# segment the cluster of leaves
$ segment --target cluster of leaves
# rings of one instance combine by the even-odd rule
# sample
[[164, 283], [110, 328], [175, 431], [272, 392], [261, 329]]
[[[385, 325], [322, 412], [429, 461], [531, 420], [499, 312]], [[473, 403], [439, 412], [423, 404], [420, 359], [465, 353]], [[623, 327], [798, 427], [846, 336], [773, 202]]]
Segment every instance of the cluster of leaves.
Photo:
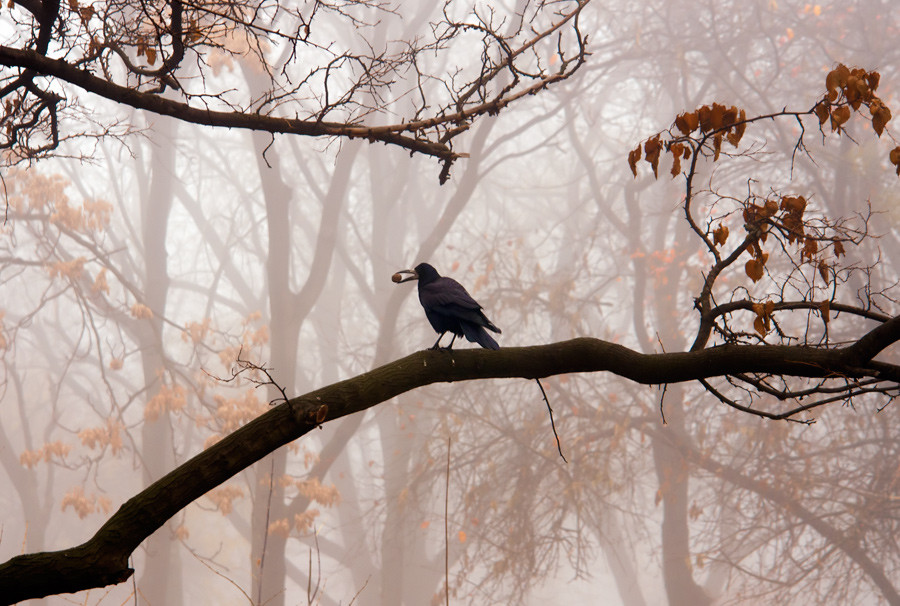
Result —
[[[820, 302], [814, 290], [835, 282], [839, 274], [837, 263], [845, 254], [845, 244], [858, 242], [865, 234], [840, 221], [834, 222], [825, 217], [809, 217], [807, 196], [797, 194], [771, 193], [764, 197], [751, 194], [739, 201], [736, 209], [717, 220], [711, 218], [705, 231], [694, 220], [692, 206], [695, 195], [693, 181], [696, 174], [698, 157], [719, 161], [723, 141], [738, 149], [748, 124], [763, 120], [796, 119], [802, 130], [794, 151], [806, 151], [803, 141], [803, 120], [816, 117], [821, 133], [826, 122], [830, 121], [832, 133], [843, 133], [851, 117], [866, 108], [874, 131], [880, 138], [892, 118], [892, 111], [876, 93], [880, 82], [880, 73], [839, 64], [826, 75], [824, 96], [810, 109], [805, 111], [789, 111], [785, 109], [775, 113], [748, 117], [746, 111], [737, 107], [714, 103], [678, 115], [670, 128], [650, 137], [628, 154], [629, 167], [636, 178], [638, 164], [642, 159], [650, 165], [657, 179], [660, 157], [666, 152], [672, 159], [671, 177], [684, 174], [686, 179], [685, 206], [688, 221], [714, 258], [701, 297], [711, 297], [713, 282], [745, 252], [751, 257], [744, 265], [744, 273], [755, 285], [765, 276], [772, 248], [764, 246], [771, 235], [777, 242], [776, 248], [788, 253], [796, 245], [797, 256], [789, 262], [794, 269], [775, 281], [783, 285], [793, 271], [801, 271], [805, 266], [814, 268], [812, 279], [803, 279], [808, 288], [796, 305], [803, 309], [816, 308], [827, 326], [831, 309], [830, 297]], [[775, 311], [791, 308], [787, 301], [763, 299], [746, 301], [746, 308], [754, 313], [754, 330], [763, 338], [770, 332]], [[719, 252], [729, 241], [729, 228], [724, 218], [738, 213], [741, 217], [746, 235], [730, 253]], [[900, 145], [890, 152], [890, 159], [900, 176]], [[717, 313], [711, 304], [704, 308], [714, 317]], [[690, 165], [683, 170], [682, 160], [690, 160]]]
[[[800, 248], [800, 262], [808, 261], [815, 264], [823, 280], [828, 284], [830, 276], [830, 267], [820, 254], [828, 247], [832, 247], [835, 257], [839, 258], [845, 254], [844, 243], [851, 239], [845, 236], [825, 236], [821, 230], [811, 231], [810, 226], [804, 217], [808, 202], [804, 196], [798, 195], [765, 200], [761, 205], [751, 201], [745, 202], [742, 215], [745, 229], [752, 236], [749, 242], [748, 251], [752, 257], [745, 265], [745, 272], [754, 283], [759, 281], [763, 276], [768, 254], [761, 249], [771, 230], [775, 229], [788, 244], [797, 244]], [[721, 223], [713, 233], [715, 245], [724, 245], [728, 235], [728, 227]]]
[[[676, 117], [674, 125], [680, 134], [671, 136], [668, 140], [662, 140], [662, 132], [650, 138], [643, 145], [644, 159], [653, 169], [654, 177], [658, 177], [658, 167], [660, 155], [663, 150], [671, 154], [673, 162], [671, 172], [673, 178], [681, 173], [681, 159], [691, 159], [693, 154], [703, 148], [705, 143], [711, 138], [713, 160], [718, 160], [723, 140], [728, 142], [737, 149], [744, 134], [747, 122], [745, 110], [733, 106], [727, 107], [716, 102], [711, 105], [705, 105], [692, 112], [685, 112]], [[642, 155], [642, 145], [638, 146], [628, 154], [628, 162], [634, 176], [637, 177], [637, 164]]]
[[64, 511], [71, 507], [82, 520], [89, 515], [96, 512], [100, 512], [106, 515], [112, 510], [112, 501], [106, 496], [85, 493], [83, 487], [79, 486], [75, 486], [69, 490], [63, 498], [61, 504], [61, 509]]
[[[651, 165], [654, 177], [658, 178], [658, 168], [661, 152], [668, 152], [672, 158], [671, 176], [675, 177], [682, 172], [681, 160], [689, 159], [700, 150], [708, 150], [714, 161], [719, 159], [722, 142], [727, 141], [737, 149], [748, 123], [780, 116], [794, 116], [798, 118], [812, 113], [818, 118], [820, 129], [829, 120], [833, 132], [842, 133], [854, 112], [867, 107], [874, 132], [880, 137], [892, 118], [892, 111], [876, 93], [880, 82], [880, 73], [859, 68], [849, 68], [843, 64], [839, 64], [826, 75], [825, 85], [826, 91], [821, 100], [810, 110], [805, 112], [789, 112], [785, 110], [778, 113], [747, 118], [745, 110], [716, 103], [705, 105], [692, 112], [685, 112], [676, 117], [672, 128], [651, 137], [628, 154], [628, 162], [633, 175], [637, 177], [637, 164], [642, 158]], [[890, 160], [900, 177], [900, 145], [890, 151]]]
[[[849, 68], [841, 63], [826, 75], [826, 94], [813, 110], [819, 120], [820, 127], [830, 120], [832, 132], [841, 132], [851, 116], [851, 109], [858, 112], [863, 106], [869, 109], [872, 127], [880, 138], [892, 117], [892, 112], [882, 99], [875, 94], [880, 82], [880, 73], [876, 71], [867, 71], [861, 68]], [[889, 159], [899, 177], [900, 175], [900, 145], [890, 150]]]
[[880, 81], [880, 74], [876, 71], [867, 71], [861, 68], [851, 69], [840, 63], [836, 68], [829, 72], [826, 77], [826, 94], [813, 110], [817, 116], [821, 126], [830, 119], [832, 132], [840, 132], [851, 116], [851, 110], [858, 111], [863, 105], [869, 109], [873, 128], [879, 137], [892, 117], [891, 111], [875, 93]]

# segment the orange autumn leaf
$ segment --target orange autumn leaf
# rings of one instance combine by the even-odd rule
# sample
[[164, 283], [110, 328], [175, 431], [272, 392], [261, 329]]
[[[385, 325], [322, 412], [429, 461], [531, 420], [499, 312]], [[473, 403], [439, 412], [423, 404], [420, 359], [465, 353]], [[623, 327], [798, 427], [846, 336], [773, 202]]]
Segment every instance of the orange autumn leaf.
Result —
[[845, 255], [845, 251], [842, 242], [839, 240], [835, 239], [833, 242], [834, 254], [838, 257]]
[[697, 111], [689, 113], [683, 113], [676, 117], [675, 121], [675, 125], [683, 135], [688, 135], [699, 127], [699, 117]]
[[851, 115], [850, 107], [846, 106], [841, 106], [832, 111], [831, 116], [831, 121], [832, 131], [840, 131], [842, 127], [849, 119]]
[[729, 230], [727, 226], [720, 224], [718, 228], [713, 231], [713, 239], [715, 244], [721, 246], [725, 244], [727, 240], [729, 234]]
[[823, 100], [815, 106], [814, 111], [819, 120], [820, 126], [824, 124], [829, 118], [830, 114], [829, 104], [827, 100]]
[[764, 261], [757, 258], [755, 258], [746, 262], [745, 267], [745, 271], [747, 275], [754, 283], [759, 281], [764, 276]]
[[805, 238], [804, 242], [804, 246], [801, 252], [801, 258], [806, 258], [811, 260], [815, 255], [818, 251], [818, 242], [813, 238]]
[[807, 205], [807, 200], [802, 196], [784, 196], [781, 201], [780, 208], [787, 211], [792, 214], [798, 214], [801, 218]]
[[846, 86], [850, 73], [849, 69], [844, 64], [839, 64], [836, 68], [827, 74], [826, 79], [826, 88], [828, 92], [828, 98], [832, 101], [836, 100], [838, 95], [838, 89]]
[[662, 146], [659, 135], [647, 140], [644, 145], [645, 158], [648, 163], [650, 163], [653, 169], [654, 176], [658, 178], [658, 166], [660, 153], [662, 149]]
[[866, 74], [866, 80], [869, 87], [873, 92], [877, 89], [880, 82], [880, 73], [876, 71], [873, 71]]
[[679, 175], [681, 171], [681, 157], [684, 152], [685, 146], [681, 143], [673, 143], [669, 150], [673, 158], [673, 162], [671, 170], [671, 174], [673, 178]]
[[737, 116], [737, 125], [732, 120], [733, 127], [726, 137], [727, 141], [734, 147], [738, 147], [740, 141], [746, 129], [746, 112], [742, 108]]
[[892, 119], [892, 115], [890, 109], [882, 103], [879, 99], [875, 99], [870, 105], [870, 112], [872, 115], [872, 121], [873, 127], [879, 137], [881, 136], [887, 123]]
[[752, 309], [756, 316], [754, 323], [754, 329], [764, 338], [769, 331], [771, 317], [774, 310], [775, 303], [771, 301], [767, 301], [764, 303], [756, 303], [752, 304]]
[[890, 162], [896, 166], [900, 166], [900, 145], [891, 150], [889, 156]]
[[763, 318], [758, 315], [754, 321], [754, 328], [761, 336], [765, 337], [768, 331]]
[[819, 303], [819, 309], [824, 323], [827, 325], [830, 319], [830, 301], [826, 300]]
[[637, 170], [636, 166], [641, 157], [641, 146], [639, 145], [635, 149], [630, 152], [628, 156], [628, 162], [635, 178], [637, 175]]
[[724, 123], [726, 107], [714, 102], [711, 106], [706, 105], [700, 108], [699, 113], [700, 128], [704, 132], [712, 131], [723, 127]]

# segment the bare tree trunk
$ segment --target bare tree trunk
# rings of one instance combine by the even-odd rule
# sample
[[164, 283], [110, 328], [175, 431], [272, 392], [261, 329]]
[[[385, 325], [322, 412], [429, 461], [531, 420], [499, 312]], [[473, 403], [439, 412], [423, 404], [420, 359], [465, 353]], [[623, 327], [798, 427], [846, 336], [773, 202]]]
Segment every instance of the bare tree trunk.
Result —
[[[168, 259], [166, 244], [168, 221], [174, 195], [175, 164], [174, 139], [176, 130], [174, 121], [166, 117], [156, 120], [151, 141], [150, 181], [146, 196], [142, 201], [142, 238], [145, 274], [143, 287], [145, 304], [153, 313], [153, 318], [141, 323], [137, 330], [142, 356], [141, 360], [144, 384], [152, 387], [147, 394], [148, 400], [158, 393], [161, 383], [160, 373], [165, 367], [162, 343], [163, 317], [165, 313], [170, 284], [167, 267]], [[146, 559], [139, 583], [140, 594], [149, 605], [176, 603], [181, 600], [181, 566], [175, 550], [169, 525], [165, 525], [151, 536], [145, 544]], [[149, 486], [176, 466], [171, 423], [168, 416], [164, 414], [155, 420], [146, 420], [142, 427], [142, 452], [145, 486]]]

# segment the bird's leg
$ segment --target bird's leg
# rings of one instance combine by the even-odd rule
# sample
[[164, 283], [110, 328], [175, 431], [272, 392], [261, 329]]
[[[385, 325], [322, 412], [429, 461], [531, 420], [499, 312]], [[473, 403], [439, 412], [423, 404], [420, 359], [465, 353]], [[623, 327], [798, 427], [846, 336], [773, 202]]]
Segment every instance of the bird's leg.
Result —
[[452, 349], [452, 346], [456, 339], [457, 335], [454, 333], [450, 343], [445, 349], [448, 350]]
[[441, 349], [439, 346], [440, 341], [442, 337], [446, 334], [446, 330], [439, 335], [439, 336], [437, 340], [434, 345], [429, 349], [432, 350], [436, 350]]

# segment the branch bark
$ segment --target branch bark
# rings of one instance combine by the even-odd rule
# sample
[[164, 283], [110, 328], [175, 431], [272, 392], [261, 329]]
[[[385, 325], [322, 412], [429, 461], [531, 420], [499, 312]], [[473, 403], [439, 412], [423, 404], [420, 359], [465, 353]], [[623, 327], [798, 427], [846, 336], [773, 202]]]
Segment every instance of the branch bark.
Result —
[[351, 138], [362, 138], [394, 145], [419, 153], [451, 162], [462, 156], [453, 151], [446, 145], [412, 137], [397, 131], [410, 131], [414, 123], [404, 125], [375, 127], [323, 121], [295, 119], [236, 111], [217, 111], [199, 108], [168, 98], [119, 85], [98, 77], [63, 60], [49, 58], [35, 51], [0, 46], [0, 65], [18, 67], [48, 76], [52, 76], [76, 86], [88, 92], [128, 106], [200, 125], [245, 129], [280, 134], [292, 134], [319, 137], [337, 136]]
[[[407, 391], [433, 383], [494, 378], [540, 378], [572, 372], [609, 372], [642, 384], [678, 383], [740, 373], [766, 373], [799, 377], [874, 378], [894, 382], [900, 380], [900, 367], [862, 359], [859, 348], [824, 349], [798, 346], [730, 345], [689, 352], [642, 354], [621, 345], [592, 338], [580, 338], [547, 345], [489, 350], [421, 351], [358, 376], [322, 388], [279, 405], [213, 445], [127, 501], [87, 542], [69, 549], [16, 556], [0, 566], [0, 604], [122, 583], [133, 574], [127, 560], [138, 545], [184, 507], [274, 450], [298, 438], [325, 422], [373, 407]], [[871, 331], [881, 345], [886, 334], [895, 335], [896, 318]], [[877, 348], [861, 348], [868, 353]]]

